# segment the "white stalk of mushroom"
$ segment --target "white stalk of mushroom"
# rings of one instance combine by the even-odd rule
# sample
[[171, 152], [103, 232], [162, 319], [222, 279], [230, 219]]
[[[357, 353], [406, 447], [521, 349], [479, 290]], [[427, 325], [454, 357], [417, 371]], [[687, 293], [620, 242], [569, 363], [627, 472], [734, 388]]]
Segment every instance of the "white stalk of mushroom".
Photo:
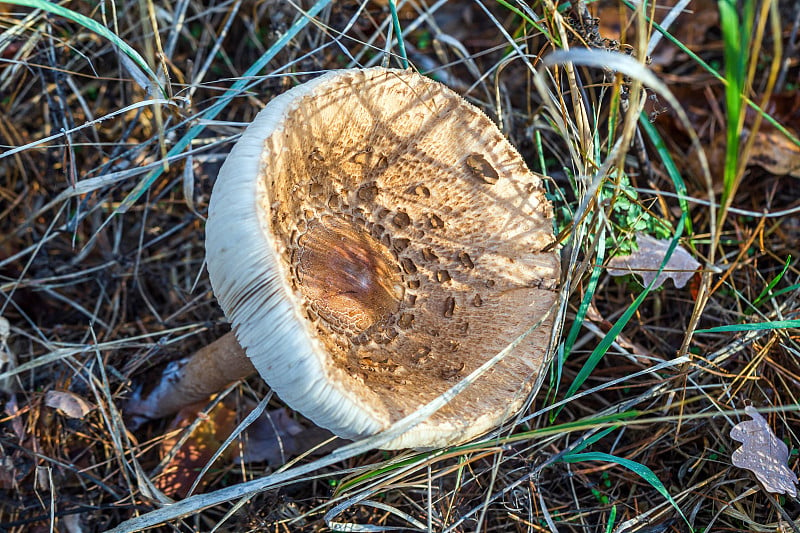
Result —
[[539, 321], [541, 325], [505, 358], [436, 413], [390, 443], [385, 448], [432, 447], [462, 442], [490, 430], [522, 407], [545, 363], [559, 274], [559, 257], [553, 248], [552, 209], [544, 194], [541, 177], [529, 171], [521, 157], [487, 116], [443, 85], [410, 71], [377, 68], [333, 71], [274, 98], [245, 131], [221, 169], [212, 194], [207, 225], [207, 260], [212, 286], [243, 351], [224, 341], [227, 354], [249, 358], [256, 370], [288, 405], [339, 436], [352, 439], [377, 433], [436, 398]]

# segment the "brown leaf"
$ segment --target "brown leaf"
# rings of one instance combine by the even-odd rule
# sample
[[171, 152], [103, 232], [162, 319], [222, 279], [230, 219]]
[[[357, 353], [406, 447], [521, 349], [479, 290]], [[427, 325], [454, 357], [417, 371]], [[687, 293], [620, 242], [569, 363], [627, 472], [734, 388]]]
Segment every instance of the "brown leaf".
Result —
[[[155, 483], [156, 487], [167, 495], [182, 498], [186, 497], [198, 474], [211, 459], [236, 426], [236, 412], [221, 403], [215, 407], [195, 429], [184, 443], [174, 454]], [[180, 411], [170, 425], [171, 430], [185, 427], [192, 423], [205, 405], [205, 401], [185, 407]], [[182, 432], [175, 431], [163, 440], [161, 447], [162, 456], [166, 456], [178, 443], [182, 436]], [[197, 486], [201, 489], [209, 480], [207, 475]], [[228, 456], [234, 450], [230, 447], [222, 454], [221, 458]]]
[[45, 400], [45, 405], [49, 407], [54, 408], [67, 417], [72, 418], [81, 419], [85, 417], [88, 412], [95, 409], [95, 405], [85, 400], [78, 395], [67, 391], [57, 391], [51, 390], [46, 393]]
[[[800, 146], [791, 141], [787, 135], [774, 125], [766, 121], [762, 121], [760, 127], [756, 133], [752, 149], [749, 155], [748, 164], [755, 164], [777, 176], [789, 175], [800, 178]], [[800, 135], [800, 92], [793, 90], [772, 95], [766, 107], [766, 111], [792, 136], [796, 138]], [[758, 113], [748, 108], [746, 114], [743, 138], [750, 134], [750, 128]]]
[[[608, 263], [607, 272], [613, 276], [621, 276], [633, 273], [640, 275], [645, 286], [649, 285], [652, 280], [656, 277], [656, 273], [663, 262], [670, 244], [670, 240], [660, 240], [642, 233], [636, 233], [636, 239], [639, 249], [630, 255], [612, 257]], [[656, 280], [653, 289], [660, 286], [670, 277], [677, 288], [682, 288], [694, 274], [700, 264], [682, 246], [677, 246], [661, 273]]]
[[[671, 35], [687, 48], [696, 51], [711, 41], [709, 29], [719, 25], [719, 13], [714, 0], [692, 0], [690, 8], [684, 9], [668, 29]], [[628, 10], [621, 10], [619, 2], [615, 0], [603, 0], [586, 4], [599, 21], [599, 30], [602, 38], [613, 39], [629, 43], [635, 42], [636, 34], [635, 13]], [[668, 68], [683, 52], [666, 39], [662, 39], [649, 59], [649, 67], [658, 70]], [[658, 4], [659, 18], [664, 16], [671, 8], [677, 4], [679, 0], [660, 0]]]
[[285, 408], [265, 412], [250, 425], [245, 431], [246, 439], [244, 443], [242, 457], [236, 457], [236, 462], [250, 463], [255, 462], [266, 462], [273, 466], [281, 465], [287, 461], [291, 456], [296, 454], [303, 449], [294, 438], [305, 429], [291, 417]]
[[[156, 486], [167, 495], [182, 498], [186, 497], [197, 476], [240, 423], [236, 411], [222, 402], [211, 411], [176, 452], [156, 482]], [[291, 418], [285, 408], [264, 412], [245, 429], [241, 446], [237, 439], [221, 454], [220, 459], [228, 463], [268, 462], [272, 466], [284, 464], [288, 459], [307, 448], [307, 442], [293, 438], [303, 432], [303, 427]], [[174, 429], [186, 427], [196, 419], [207, 402], [201, 402], [189, 406], [180, 411], [170, 426]], [[162, 456], [166, 456], [174, 448], [181, 436], [180, 432], [175, 432], [161, 443]], [[197, 487], [202, 488], [211, 480], [207, 474]]]
[[[708, 159], [714, 192], [721, 192], [724, 187], [722, 178], [725, 164], [726, 128], [724, 124], [719, 124], [718, 119], [722, 114], [714, 111], [724, 99], [723, 88], [713, 83], [701, 88], [697, 84], [678, 84], [671, 88], [676, 97], [686, 109], [691, 123], [699, 133], [702, 149]], [[759, 166], [773, 175], [800, 177], [800, 148], [775, 126], [763, 119], [754, 137], [752, 149], [748, 152], [747, 167]], [[674, 113], [661, 113], [655, 120], [665, 139], [686, 151], [687, 172], [700, 183], [705, 183], [699, 157], [694, 146], [689, 145], [687, 132]], [[800, 136], [800, 94], [795, 90], [772, 95], [765, 110], [794, 137]], [[740, 141], [742, 148], [751, 134], [757, 113], [748, 108]], [[745, 182], [750, 177], [746, 175]]]
[[731, 430], [730, 434], [731, 438], [744, 444], [734, 451], [731, 456], [732, 463], [737, 467], [749, 470], [754, 473], [757, 478], [768, 492], [773, 493], [789, 494], [793, 497], [797, 496], [796, 486], [798, 479], [795, 473], [786, 466], [789, 456], [787, 445], [776, 437], [770, 428], [766, 420], [751, 406], [746, 406], [745, 411], [753, 419], [738, 423]]
[[750, 162], [760, 166], [772, 174], [779, 176], [789, 175], [795, 177], [800, 177], [800, 148], [796, 145], [783, 134], [773, 128], [763, 128], [758, 131], [750, 153]]

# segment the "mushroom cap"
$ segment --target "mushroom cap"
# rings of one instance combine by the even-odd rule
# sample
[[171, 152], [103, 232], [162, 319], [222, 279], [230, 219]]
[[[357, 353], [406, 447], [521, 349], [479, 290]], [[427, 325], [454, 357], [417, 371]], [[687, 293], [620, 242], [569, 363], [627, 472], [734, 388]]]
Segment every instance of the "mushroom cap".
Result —
[[386, 428], [442, 394], [541, 320], [541, 324], [502, 360], [434, 414], [383, 447], [388, 449], [437, 447], [462, 442], [494, 428], [519, 410], [537, 382], [549, 344], [559, 271], [558, 252], [545, 250], [553, 244], [552, 209], [544, 194], [541, 177], [529, 171], [521, 157], [486, 115], [443, 85], [411, 71], [375, 68], [332, 71], [270, 100], [237, 142], [221, 169], [211, 196], [207, 226], [207, 263], [213, 289], [240, 342], [261, 376], [288, 405], [341, 437], [353, 439], [368, 436]]

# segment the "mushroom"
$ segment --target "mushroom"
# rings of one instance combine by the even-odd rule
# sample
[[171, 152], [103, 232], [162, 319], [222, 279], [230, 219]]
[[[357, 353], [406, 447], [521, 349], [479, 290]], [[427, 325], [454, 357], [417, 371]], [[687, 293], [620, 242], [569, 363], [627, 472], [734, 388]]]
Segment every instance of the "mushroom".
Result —
[[207, 223], [207, 263], [213, 290], [250, 362], [281, 399], [314, 422], [345, 438], [354, 439], [379, 432], [439, 396], [539, 322], [539, 326], [502, 360], [434, 414], [383, 447], [388, 448], [431, 448], [462, 442], [494, 428], [522, 407], [543, 367], [551, 335], [559, 269], [559, 255], [553, 250], [552, 209], [544, 194], [541, 177], [529, 171], [521, 157], [487, 116], [443, 85], [411, 71], [375, 68], [332, 71], [278, 96], [261, 111], [231, 151], [214, 185]]

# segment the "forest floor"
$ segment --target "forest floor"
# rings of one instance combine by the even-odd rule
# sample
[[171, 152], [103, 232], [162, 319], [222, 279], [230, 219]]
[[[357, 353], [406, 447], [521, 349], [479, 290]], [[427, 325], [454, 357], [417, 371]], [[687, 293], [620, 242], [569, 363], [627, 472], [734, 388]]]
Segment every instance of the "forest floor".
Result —
[[[623, 532], [800, 531], [800, 503], [794, 490], [800, 463], [800, 10], [796, 1], [712, 0], [637, 2], [618, 0], [567, 3], [472, 0], [401, 0], [394, 16], [387, 0], [199, 0], [108, 2], [26, 0], [0, 4], [0, 532], [134, 531], [151, 527], [164, 531], [537, 531]], [[556, 335], [541, 388], [525, 412], [497, 432], [462, 445], [427, 452], [355, 449], [338, 439], [305, 453], [321, 437], [310, 421], [285, 406], [257, 376], [237, 383], [209, 402], [136, 427], [124, 410], [139, 385], [154, 381], [169, 362], [194, 352], [231, 330], [212, 293], [205, 266], [204, 230], [209, 198], [220, 165], [243, 128], [271, 98], [330, 69], [405, 65], [448, 86], [490, 115], [535, 172], [545, 175], [563, 268]], [[316, 437], [286, 448], [252, 438], [225, 440], [264, 397], [270, 422], [286, 435], [301, 431]], [[650, 284], [640, 273], [663, 269], [667, 277]], [[735, 424], [750, 420], [739, 440], [730, 437]]]

